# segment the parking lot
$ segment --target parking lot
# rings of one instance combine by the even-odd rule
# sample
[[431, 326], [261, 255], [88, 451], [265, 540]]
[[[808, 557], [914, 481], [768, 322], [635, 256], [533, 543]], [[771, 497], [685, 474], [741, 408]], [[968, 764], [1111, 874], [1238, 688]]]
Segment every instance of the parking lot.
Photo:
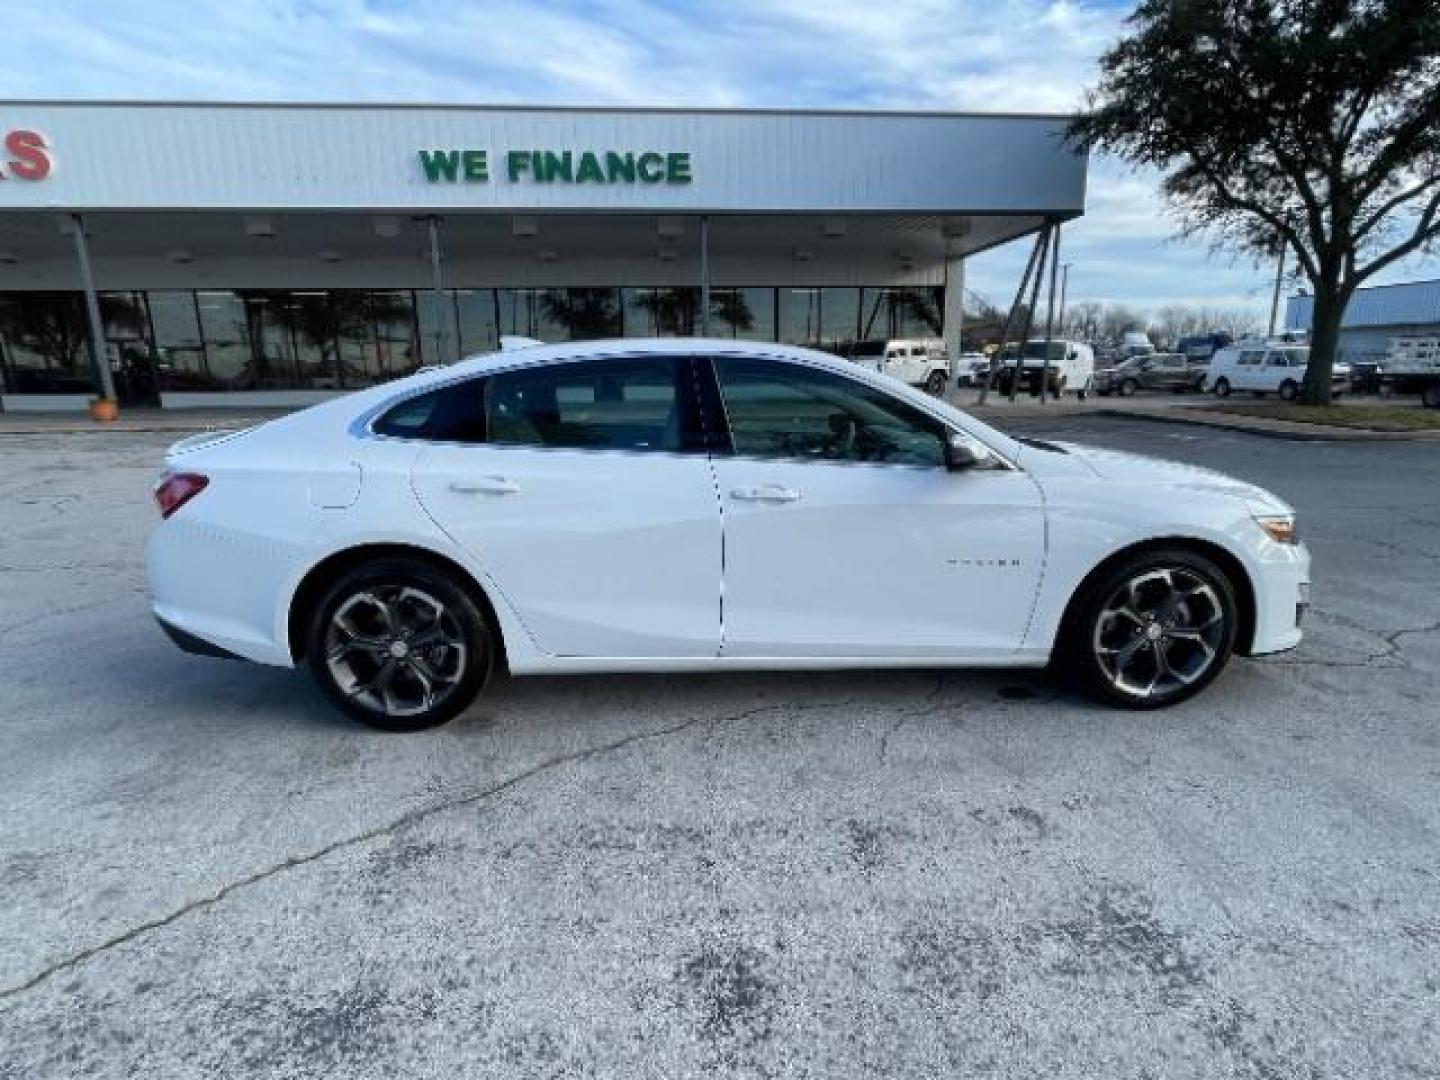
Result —
[[704, 1076], [1399, 1077], [1440, 1075], [1440, 588], [1440, 445], [1294, 442], [1164, 423], [1072, 416], [1017, 422], [1015, 429], [1209, 464], [1270, 487], [1295, 504], [1316, 564], [1310, 636], [1297, 654], [1237, 663], [1198, 700], [1159, 715], [1111, 712], [1054, 689], [1042, 676], [995, 672], [540, 678], [505, 683], [453, 725], [418, 736], [382, 736], [340, 718], [301, 674], [181, 655], [148, 618], [140, 548], [154, 517], [147, 492], [170, 434], [7, 435], [0, 447], [0, 1077], [239, 1077]]

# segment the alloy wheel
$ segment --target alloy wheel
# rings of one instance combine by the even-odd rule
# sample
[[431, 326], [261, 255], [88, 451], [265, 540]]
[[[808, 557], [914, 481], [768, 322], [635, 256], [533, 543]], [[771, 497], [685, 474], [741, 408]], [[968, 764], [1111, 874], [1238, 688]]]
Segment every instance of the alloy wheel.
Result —
[[1163, 698], [1195, 683], [1215, 665], [1227, 633], [1225, 608], [1214, 587], [1195, 571], [1182, 567], [1149, 569], [1130, 578], [1110, 595], [1094, 625], [1092, 647], [1101, 672], [1115, 690], [1127, 696], [1139, 699]]
[[355, 702], [390, 717], [412, 717], [432, 710], [450, 698], [466, 675], [470, 657], [463, 630], [454, 613], [432, 594], [413, 586], [374, 586], [355, 593], [337, 607], [325, 631], [325, 662], [338, 689]]

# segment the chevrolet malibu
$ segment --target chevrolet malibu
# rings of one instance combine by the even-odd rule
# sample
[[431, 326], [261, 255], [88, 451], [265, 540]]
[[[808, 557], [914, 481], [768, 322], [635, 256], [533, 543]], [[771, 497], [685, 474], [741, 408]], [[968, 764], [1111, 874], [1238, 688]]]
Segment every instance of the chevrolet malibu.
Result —
[[339, 709], [374, 727], [412, 731], [447, 721], [468, 706], [496, 672], [672, 672], [879, 667], [1046, 667], [1108, 704], [1141, 709], [1172, 705], [1200, 691], [1235, 654], [1268, 654], [1298, 645], [1310, 567], [1290, 507], [1260, 488], [1199, 468], [1073, 445], [1011, 438], [918, 389], [827, 355], [773, 344], [670, 339], [521, 346], [361, 391], [242, 432], [204, 434], [175, 444], [154, 494], [163, 518], [148, 544], [148, 568], [156, 619], [182, 649], [287, 667], [306, 666]]

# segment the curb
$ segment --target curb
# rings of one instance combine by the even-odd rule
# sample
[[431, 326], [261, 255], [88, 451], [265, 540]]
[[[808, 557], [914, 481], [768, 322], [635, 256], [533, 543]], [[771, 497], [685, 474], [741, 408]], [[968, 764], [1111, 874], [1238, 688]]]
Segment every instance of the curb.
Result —
[[1440, 430], [1398, 431], [1346, 428], [1324, 425], [1309, 425], [1276, 420], [1255, 420], [1234, 415], [1210, 415], [1178, 408], [1171, 413], [1109, 409], [1099, 409], [1094, 415], [1120, 419], [1135, 419], [1153, 422], [1186, 424], [1291, 441], [1312, 442], [1440, 442]]

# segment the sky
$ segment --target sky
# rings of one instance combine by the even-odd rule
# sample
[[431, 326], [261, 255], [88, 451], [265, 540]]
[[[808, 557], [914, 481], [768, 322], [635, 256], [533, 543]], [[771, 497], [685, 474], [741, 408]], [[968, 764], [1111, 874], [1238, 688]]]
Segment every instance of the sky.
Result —
[[[409, 102], [910, 109], [1069, 112], [1080, 107], [1101, 53], [1122, 31], [1131, 0], [561, 0], [550, 2], [436, 0], [5, 0], [6, 63], [0, 65], [0, 98]], [[1159, 196], [1155, 176], [1099, 155], [1091, 160], [1087, 215], [1064, 229], [1062, 260], [1070, 263], [1070, 299], [1120, 302], [1150, 313], [1171, 303], [1268, 311], [1275, 267], [1211, 250], [1204, 240], [1180, 240]], [[1001, 305], [1013, 294], [1027, 252], [1017, 244], [970, 260], [966, 286]], [[1382, 282], [1440, 275], [1440, 261], [1398, 265]]]

